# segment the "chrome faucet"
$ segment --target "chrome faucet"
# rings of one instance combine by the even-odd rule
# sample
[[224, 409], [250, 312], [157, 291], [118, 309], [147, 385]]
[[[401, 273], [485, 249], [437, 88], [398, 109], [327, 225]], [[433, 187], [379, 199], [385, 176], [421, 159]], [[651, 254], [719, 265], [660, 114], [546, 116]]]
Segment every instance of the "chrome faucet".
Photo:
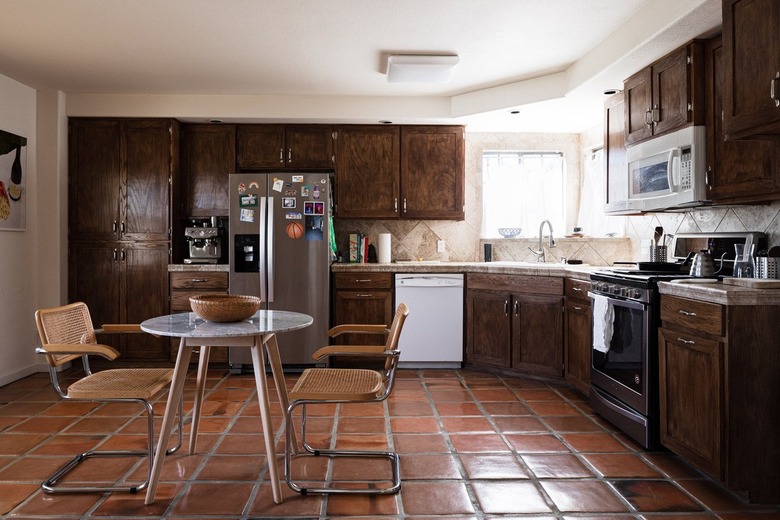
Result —
[[553, 236], [553, 230], [551, 222], [548, 220], [543, 220], [540, 225], [539, 232], [538, 247], [538, 251], [530, 247], [529, 246], [529, 250], [534, 253], [537, 257], [537, 262], [545, 262], [545, 252], [543, 244], [543, 231], [545, 223], [549, 226], [549, 247], [551, 248], [555, 247], [555, 242]]

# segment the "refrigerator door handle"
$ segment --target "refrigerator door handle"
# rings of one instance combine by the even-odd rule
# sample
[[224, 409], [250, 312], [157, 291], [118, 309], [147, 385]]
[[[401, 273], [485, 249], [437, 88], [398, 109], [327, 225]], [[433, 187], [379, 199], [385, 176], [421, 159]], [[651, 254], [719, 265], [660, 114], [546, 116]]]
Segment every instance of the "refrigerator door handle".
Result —
[[275, 208], [274, 201], [274, 197], [267, 197], [267, 212], [263, 212], [267, 217], [266, 229], [267, 239], [265, 243], [266, 251], [266, 274], [265, 278], [267, 282], [267, 302], [271, 304], [274, 300], [274, 213]]
[[259, 251], [255, 252], [258, 256], [258, 271], [260, 291], [259, 296], [264, 303], [268, 301], [266, 284], [267, 278], [265, 274], [267, 265], [267, 258], [265, 253], [265, 249], [267, 246], [267, 242], [263, 239], [268, 230], [267, 221], [267, 213], [266, 211], [267, 199], [263, 196], [260, 201], [259, 216], [260, 214], [259, 225]]

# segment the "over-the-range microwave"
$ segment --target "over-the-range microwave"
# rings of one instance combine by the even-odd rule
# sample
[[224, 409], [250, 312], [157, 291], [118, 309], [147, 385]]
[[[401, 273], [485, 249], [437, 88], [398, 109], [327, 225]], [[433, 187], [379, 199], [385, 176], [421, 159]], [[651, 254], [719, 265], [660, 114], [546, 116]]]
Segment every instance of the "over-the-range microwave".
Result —
[[626, 147], [626, 169], [615, 168], [611, 165], [607, 182], [607, 202], [604, 209], [607, 214], [634, 214], [643, 212], [694, 207], [707, 204], [706, 187], [706, 161], [705, 126], [689, 126], [677, 131]]

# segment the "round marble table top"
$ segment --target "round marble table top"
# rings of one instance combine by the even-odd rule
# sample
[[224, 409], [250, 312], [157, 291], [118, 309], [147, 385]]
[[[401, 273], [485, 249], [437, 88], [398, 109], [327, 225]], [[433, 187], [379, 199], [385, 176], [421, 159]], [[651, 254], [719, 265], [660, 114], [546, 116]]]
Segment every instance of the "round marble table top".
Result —
[[245, 321], [219, 323], [206, 321], [198, 317], [192, 312], [174, 314], [152, 318], [141, 323], [141, 329], [145, 332], [158, 335], [191, 338], [241, 337], [283, 332], [305, 328], [313, 323], [313, 318], [306, 314], [296, 312], [276, 310], [261, 310]]

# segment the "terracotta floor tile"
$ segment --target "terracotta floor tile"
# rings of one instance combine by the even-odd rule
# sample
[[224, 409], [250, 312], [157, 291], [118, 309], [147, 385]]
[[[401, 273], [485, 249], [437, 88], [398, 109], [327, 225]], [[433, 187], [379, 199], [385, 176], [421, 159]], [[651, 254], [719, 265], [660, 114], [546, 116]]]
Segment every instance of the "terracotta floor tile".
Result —
[[377, 515], [394, 515], [399, 513], [397, 495], [376, 495], [372, 496], [360, 495], [344, 496], [346, 495], [330, 495], [327, 504], [326, 514], [334, 516], [364, 516], [369, 517]]
[[548, 455], [523, 455], [522, 458], [537, 478], [580, 478], [593, 477], [593, 473], [574, 455], [570, 454], [550, 454]]
[[388, 437], [384, 434], [339, 434], [336, 439], [336, 448], [350, 450], [387, 450], [389, 447]]
[[484, 389], [475, 389], [471, 391], [475, 399], [479, 401], [504, 402], [517, 402], [518, 398], [513, 391], [505, 388], [488, 388]]
[[510, 415], [514, 416], [523, 415], [532, 415], [530, 409], [524, 404], [520, 402], [482, 402], [481, 405], [484, 410], [489, 414], [494, 415]]
[[27, 418], [44, 411], [52, 406], [52, 402], [28, 402], [18, 401], [16, 402], [11, 402], [0, 407], [0, 416], [6, 417], [11, 416]]
[[481, 508], [485, 513], [500, 514], [546, 513], [552, 511], [534, 484], [529, 482], [475, 481], [472, 486]]
[[344, 417], [339, 420], [337, 428], [338, 433], [381, 433], [387, 431], [386, 421], [384, 417]]
[[602, 454], [586, 454], [582, 457], [595, 468], [601, 476], [609, 478], [625, 478], [629, 477], [644, 478], [661, 478], [661, 474], [649, 466], [640, 458], [633, 454], [624, 454], [604, 453]]
[[509, 434], [505, 436], [511, 447], [518, 453], [569, 453], [570, 451], [562, 442], [552, 435], [542, 434]]
[[261, 432], [253, 434], [234, 434], [226, 435], [221, 441], [216, 448], [217, 453], [223, 455], [234, 454], [247, 454], [252, 455], [265, 453], [265, 446]]
[[404, 512], [408, 515], [443, 515], [470, 514], [475, 512], [464, 483], [458, 482], [407, 482], [403, 485], [401, 496]]
[[181, 484], [162, 483], [158, 486], [154, 504], [145, 505], [142, 493], [135, 495], [124, 493], [112, 493], [95, 509], [94, 516], [99, 517], [109, 516], [123, 518], [137, 517], [148, 518], [159, 518], [165, 514], [174, 498], [178, 495], [182, 488]]
[[[79, 516], [83, 515], [103, 499], [103, 495], [98, 493], [82, 494], [60, 494], [56, 495], [45, 493], [37, 486], [24, 486], [27, 490], [35, 491], [31, 498], [15, 509], [15, 514], [24, 515], [50, 515], [54, 513], [65, 516], [70, 515]], [[17, 486], [9, 486], [9, 491], [14, 492]], [[0, 498], [3, 502], [6, 499]]]
[[435, 433], [440, 431], [439, 424], [433, 417], [399, 417], [390, 419], [392, 433]]
[[472, 402], [474, 399], [470, 392], [464, 389], [450, 389], [446, 390], [430, 390], [431, 399], [435, 402]]
[[178, 502], [174, 505], [173, 513], [179, 515], [222, 515], [235, 517], [241, 514], [250, 496], [254, 484], [250, 483], [234, 482], [229, 484], [221, 483], [194, 483], [185, 487]]
[[484, 479], [525, 479], [529, 478], [527, 473], [518, 459], [517, 456], [509, 454], [496, 455], [484, 454], [461, 454], [460, 459], [466, 471], [468, 478], [473, 480]]
[[558, 508], [564, 512], [620, 512], [629, 510], [624, 503], [613, 493], [607, 485], [601, 482], [584, 480], [586, 481], [543, 481], [542, 486]]
[[591, 433], [570, 433], [562, 435], [563, 440], [569, 444], [575, 450], [581, 452], [602, 452], [606, 453], [623, 452], [628, 452], [627, 447], [622, 444], [609, 434], [597, 432]]
[[483, 416], [482, 412], [477, 404], [472, 402], [451, 403], [449, 402], [440, 402], [435, 404], [435, 407], [440, 416], [444, 417], [445, 416], [459, 417], [466, 416]]
[[612, 483], [616, 490], [639, 512], [669, 512], [702, 511], [702, 507], [698, 505], [689, 497], [669, 482], [665, 481], [641, 480], [617, 480]]
[[[389, 459], [383, 458], [367, 458], [337, 457], [332, 459], [332, 473], [331, 478], [335, 481], [376, 482], [383, 481], [388, 482], [392, 482], [392, 465]], [[380, 487], [390, 487], [390, 484]], [[316, 459], [322, 457], [312, 457]]]
[[522, 388], [515, 391], [524, 401], [562, 401], [563, 399], [561, 395], [555, 391], [548, 388]]
[[523, 416], [518, 417], [510, 416], [494, 416], [493, 420], [499, 430], [506, 433], [513, 432], [518, 432], [529, 433], [534, 432], [538, 433], [551, 431], [538, 418]]
[[474, 433], [470, 434], [450, 434], [450, 440], [455, 450], [460, 453], [487, 452], [510, 452], [509, 448], [499, 434], [483, 433]]
[[49, 436], [45, 434], [32, 434], [2, 433], [0, 436], [0, 454], [5, 455], [20, 455], [26, 452], [40, 443], [46, 440]]
[[69, 417], [36, 417], [30, 418], [7, 429], [8, 432], [17, 433], [32, 433], [55, 434], [65, 429], [73, 422], [73, 418]]
[[430, 403], [426, 402], [395, 402], [391, 403], [387, 403], [391, 416], [433, 416], [433, 409]]
[[410, 480], [453, 479], [460, 479], [461, 475], [454, 455], [444, 454], [424, 455], [414, 454], [400, 455], [400, 473], [403, 480]]
[[283, 502], [279, 504], [274, 503], [270, 484], [265, 483], [261, 485], [249, 512], [250, 516], [257, 518], [283, 518], [289, 516], [298, 516], [314, 518], [318, 518], [322, 516], [323, 500], [323, 496], [313, 494], [304, 496], [292, 490], [285, 483], [281, 487]]
[[256, 480], [264, 469], [266, 462], [266, 457], [259, 455], [250, 455], [224, 456], [214, 455], [207, 458], [201, 469], [197, 473], [197, 480], [240, 481], [252, 481]]
[[570, 416], [552, 417], [548, 416], [543, 418], [543, 422], [552, 429], [562, 433], [565, 432], [584, 432], [603, 431], [601, 427], [589, 417], [583, 416]]
[[688, 478], [700, 478], [700, 473], [691, 466], [675, 456], [667, 452], [661, 452], [659, 453], [643, 453], [642, 457], [650, 463], [660, 469], [663, 474], [673, 479]]
[[397, 452], [401, 454], [406, 453], [449, 453], [444, 434], [405, 434], [401, 433], [393, 435], [394, 443]]
[[[356, 417], [384, 417], [385, 413], [384, 403], [358, 403], [356, 404], [343, 404], [339, 405], [339, 415], [342, 417], [347, 417], [351, 416]], [[319, 406], [308, 406], [310, 410], [318, 409], [321, 407]], [[322, 405], [324, 410], [326, 405]]]
[[526, 404], [532, 412], [540, 416], [577, 416], [581, 415], [580, 411], [570, 404], [562, 401], [526, 401]]
[[494, 432], [495, 429], [491, 423], [484, 417], [442, 417], [441, 420], [443, 426], [446, 431], [455, 433], [462, 432]]
[[677, 481], [677, 484], [694, 497], [705, 506], [715, 512], [732, 512], [747, 511], [757, 508], [744, 503], [740, 500], [732, 493], [709, 480], [701, 479], [682, 479]]
[[[78, 402], [80, 401], [68, 402], [59, 401], [54, 404], [45, 408], [41, 413], [41, 415], [48, 416], [64, 416], [81, 417], [103, 405], [97, 403], [87, 402]], [[36, 404], [44, 404], [42, 403], [33, 403]]]

